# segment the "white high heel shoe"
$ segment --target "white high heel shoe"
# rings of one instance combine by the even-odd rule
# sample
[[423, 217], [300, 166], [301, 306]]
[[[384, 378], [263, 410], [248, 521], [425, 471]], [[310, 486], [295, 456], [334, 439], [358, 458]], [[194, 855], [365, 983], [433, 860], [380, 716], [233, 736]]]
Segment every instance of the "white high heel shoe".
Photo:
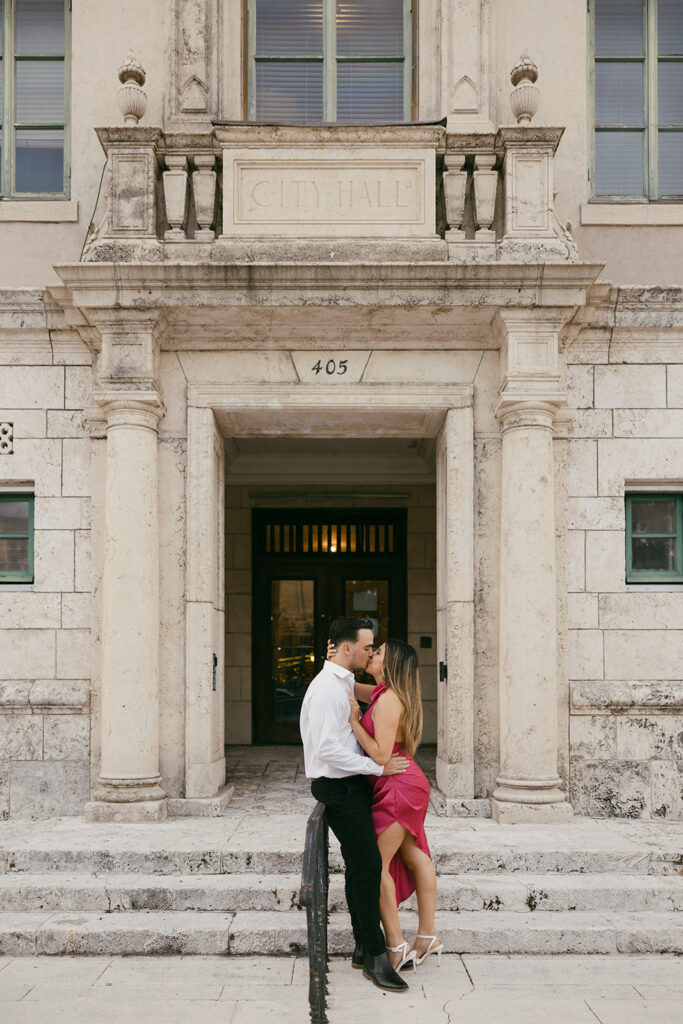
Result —
[[400, 971], [412, 964], [414, 972], [416, 969], [417, 954], [414, 949], [410, 949], [407, 941], [403, 940], [400, 944], [395, 947], [387, 946], [387, 951], [394, 952], [398, 952], [402, 953], [402, 959], [393, 970]]
[[433, 944], [437, 943], [437, 936], [423, 935], [418, 934], [416, 938], [430, 939], [431, 940], [427, 949], [422, 956], [417, 955], [417, 951], [414, 949], [410, 951], [417, 957], [414, 962], [416, 967], [423, 963], [430, 955], [435, 954], [437, 957], [437, 965], [440, 967], [441, 956], [444, 951], [443, 943]]

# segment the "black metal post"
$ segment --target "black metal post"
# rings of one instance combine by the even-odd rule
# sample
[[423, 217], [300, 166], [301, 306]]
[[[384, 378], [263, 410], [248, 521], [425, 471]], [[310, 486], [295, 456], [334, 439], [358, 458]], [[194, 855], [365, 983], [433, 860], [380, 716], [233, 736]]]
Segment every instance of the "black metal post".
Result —
[[309, 994], [310, 1016], [312, 1024], [327, 1024], [326, 1006], [328, 963], [328, 827], [324, 817], [325, 807], [323, 803], [317, 803], [307, 822], [301, 886], [299, 899], [300, 905], [306, 908], [309, 969]]

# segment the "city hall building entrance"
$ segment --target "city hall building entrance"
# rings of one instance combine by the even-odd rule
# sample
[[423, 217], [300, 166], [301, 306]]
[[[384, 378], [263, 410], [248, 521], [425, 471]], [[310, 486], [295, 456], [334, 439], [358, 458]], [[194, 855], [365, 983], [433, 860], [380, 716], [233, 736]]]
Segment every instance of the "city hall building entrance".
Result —
[[253, 549], [253, 718], [254, 740], [258, 743], [300, 743], [298, 716], [305, 691], [320, 668], [325, 654], [330, 621], [340, 615], [370, 619], [378, 641], [390, 636], [406, 639], [406, 509], [328, 509], [254, 509], [252, 527]]

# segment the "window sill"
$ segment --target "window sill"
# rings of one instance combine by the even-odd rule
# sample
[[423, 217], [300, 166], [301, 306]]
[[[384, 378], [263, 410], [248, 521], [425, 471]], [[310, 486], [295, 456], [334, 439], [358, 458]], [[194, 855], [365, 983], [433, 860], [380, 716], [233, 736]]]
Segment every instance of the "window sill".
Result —
[[683, 225], [683, 203], [642, 203], [594, 202], [580, 206], [581, 225], [649, 226], [670, 225]]
[[78, 222], [78, 201], [58, 199], [50, 200], [17, 200], [5, 199], [0, 201], [0, 222], [30, 222], [51, 223]]

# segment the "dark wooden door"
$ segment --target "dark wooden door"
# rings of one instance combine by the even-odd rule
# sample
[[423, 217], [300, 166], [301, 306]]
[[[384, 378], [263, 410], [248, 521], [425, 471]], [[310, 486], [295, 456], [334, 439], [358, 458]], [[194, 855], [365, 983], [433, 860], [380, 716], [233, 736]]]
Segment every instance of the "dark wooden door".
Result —
[[405, 510], [256, 510], [253, 522], [253, 637], [252, 682], [254, 743], [300, 743], [298, 717], [304, 693], [324, 661], [330, 620], [340, 615], [372, 619], [378, 639], [385, 639], [387, 635], [406, 638], [406, 605]]

